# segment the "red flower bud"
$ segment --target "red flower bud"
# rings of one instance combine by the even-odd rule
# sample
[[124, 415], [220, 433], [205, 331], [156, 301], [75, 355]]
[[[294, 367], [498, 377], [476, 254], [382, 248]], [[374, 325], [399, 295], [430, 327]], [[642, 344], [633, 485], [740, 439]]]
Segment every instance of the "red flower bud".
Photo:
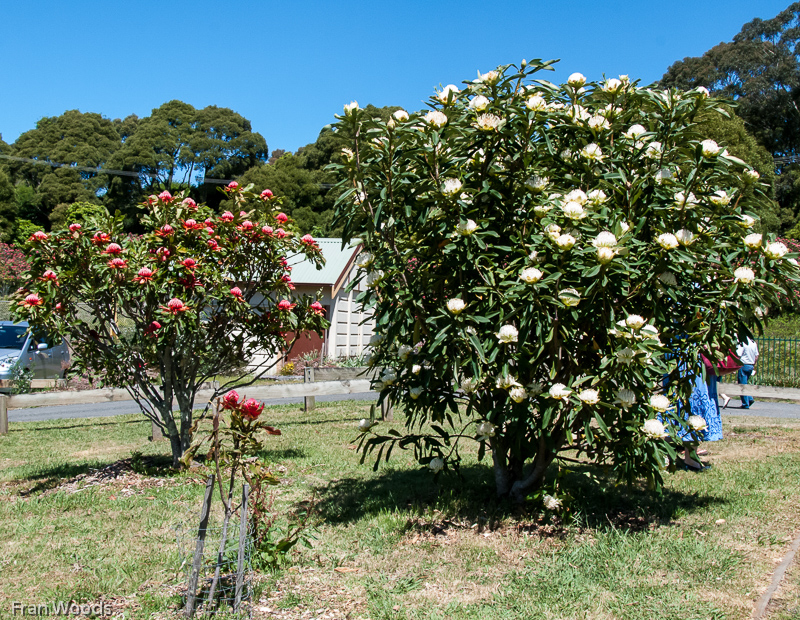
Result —
[[265, 200], [269, 200], [273, 197], [273, 193], [270, 189], [266, 189], [261, 192], [261, 198]]
[[82, 228], [80, 224], [76, 223], [74, 223], [69, 225], [69, 230], [74, 233], [78, 231]]
[[230, 211], [226, 211], [221, 215], [219, 219], [223, 222], [229, 222], [233, 221], [234, 217], [234, 216]]
[[158, 198], [164, 202], [165, 203], [169, 204], [173, 199], [172, 195], [167, 191], [165, 190], [158, 195]]
[[167, 224], [163, 226], [157, 231], [156, 230], [156, 235], [163, 237], [171, 236], [174, 232], [174, 228], [171, 225]]
[[287, 222], [288, 221], [288, 217], [285, 213], [281, 212], [275, 216], [275, 218], [279, 223], [283, 224]]

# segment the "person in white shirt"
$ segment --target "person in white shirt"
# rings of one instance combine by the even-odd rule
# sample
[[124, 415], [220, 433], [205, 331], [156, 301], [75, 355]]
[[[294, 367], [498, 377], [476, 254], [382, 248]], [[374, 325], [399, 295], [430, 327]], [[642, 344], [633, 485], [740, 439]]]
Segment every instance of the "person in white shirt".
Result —
[[[747, 384], [754, 372], [759, 355], [757, 344], [752, 339], [748, 338], [746, 342], [739, 344], [737, 348], [737, 356], [743, 364], [737, 374], [739, 384]], [[742, 395], [741, 399], [742, 404], [740, 408], [749, 409], [754, 402], [754, 397]]]

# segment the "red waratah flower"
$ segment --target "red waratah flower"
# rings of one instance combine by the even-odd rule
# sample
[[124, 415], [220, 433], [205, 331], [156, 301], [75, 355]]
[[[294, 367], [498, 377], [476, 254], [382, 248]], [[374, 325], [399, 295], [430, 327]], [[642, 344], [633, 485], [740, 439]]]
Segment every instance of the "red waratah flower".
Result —
[[123, 269], [127, 267], [127, 263], [124, 259], [118, 258], [114, 258], [107, 262], [107, 266], [111, 269], [117, 270], [118, 269]]
[[174, 229], [171, 225], [167, 224], [156, 231], [155, 235], [162, 237], [167, 237], [175, 233]]
[[132, 279], [136, 282], [142, 284], [152, 281], [155, 271], [152, 270], [146, 267], [142, 267], [138, 272], [137, 275]]
[[285, 283], [286, 283], [289, 289], [291, 290], [295, 290], [295, 285], [292, 283], [290, 275], [287, 274], [282, 276], [281, 280]]
[[218, 251], [220, 248], [217, 242], [218, 241], [212, 240], [207, 241], [207, 246], [213, 251]]
[[165, 247], [161, 247], [157, 249], [156, 253], [158, 258], [163, 262], [165, 262], [171, 254], [170, 250]]
[[237, 228], [238, 230], [246, 232], [252, 230], [254, 226], [252, 222], [248, 220], [246, 220], [240, 224]]
[[279, 239], [281, 239], [287, 236], [287, 233], [282, 228], [278, 228], [275, 234]]
[[34, 293], [35, 294], [30, 294], [25, 297], [25, 299], [19, 304], [25, 307], [37, 307], [42, 305], [43, 301], [38, 295]]
[[222, 408], [228, 410], [234, 410], [238, 408], [239, 404], [239, 395], [235, 390], [231, 390], [225, 394], [222, 400]]
[[287, 261], [286, 257], [281, 257], [280, 260], [281, 265], [285, 268], [289, 268], [288, 263], [288, 259]]
[[191, 258], [187, 258], [179, 263], [189, 270], [193, 270], [196, 266], [196, 261]]
[[243, 294], [240, 288], [238, 287], [234, 287], [230, 289], [230, 294], [236, 298], [240, 300], [242, 300], [242, 296]]
[[158, 198], [163, 201], [163, 202], [168, 204], [168, 203], [172, 202], [173, 198], [171, 194], [167, 191], [165, 190], [158, 195]]
[[62, 303], [60, 302], [55, 305], [55, 310], [59, 312], [60, 312], [63, 310]]
[[157, 321], [152, 321], [149, 326], [145, 329], [144, 333], [145, 335], [149, 335], [153, 334], [159, 329], [163, 326]]
[[325, 310], [320, 302], [316, 301], [310, 305], [312, 311], [319, 315], [323, 314]]
[[273, 228], [266, 225], [262, 227], [261, 232], [264, 234], [268, 236], [272, 236], [273, 232]]
[[104, 251], [103, 254], [117, 255], [122, 254], [123, 250], [121, 246], [115, 243], [110, 243]]
[[57, 276], [55, 272], [49, 269], [45, 271], [40, 279], [43, 281], [49, 281], [57, 283]]
[[229, 222], [233, 221], [234, 217], [234, 216], [230, 211], [226, 211], [221, 215], [219, 219], [223, 222]]
[[79, 231], [82, 228], [80, 224], [76, 223], [74, 223], [69, 225], [69, 230], [74, 233]]
[[286, 223], [288, 221], [288, 217], [285, 213], [281, 212], [275, 216], [276, 221], [277, 221], [282, 224]]
[[168, 303], [166, 307], [161, 308], [170, 313], [176, 316], [179, 312], [183, 312], [189, 309], [180, 299], [176, 298], [172, 298]]
[[236, 190], [239, 186], [238, 182], [232, 181], [226, 187], [227, 190], [230, 191]]
[[293, 308], [295, 304], [293, 304], [287, 300], [284, 299], [279, 302], [277, 308], [282, 311], [287, 311], [292, 309]]
[[29, 241], [43, 242], [47, 240], [48, 236], [45, 232], [41, 231], [36, 231], [38, 232], [33, 233], [29, 239]]
[[182, 201], [182, 204], [186, 206], [188, 209], [192, 210], [196, 210], [197, 208], [197, 204], [192, 198], [188, 197]]
[[208, 218], [204, 221], [204, 223], [205, 227], [213, 230], [215, 227], [215, 223], [212, 219]]
[[263, 200], [268, 200], [272, 198], [273, 194], [271, 190], [267, 189], [266, 189], [262, 191], [260, 195]]
[[317, 244], [316, 243], [314, 239], [310, 234], [306, 234], [301, 239], [302, 244], [311, 245]]
[[97, 232], [92, 238], [92, 243], [96, 245], [104, 245], [110, 242], [110, 234], [102, 232]]
[[188, 219], [183, 222], [183, 226], [185, 230], [193, 230], [197, 228], [198, 224], [195, 220], [190, 218], [191, 219]]
[[263, 411], [265, 405], [252, 398], [242, 402], [239, 409], [243, 417], [244, 417], [250, 420], [254, 420], [258, 418]]

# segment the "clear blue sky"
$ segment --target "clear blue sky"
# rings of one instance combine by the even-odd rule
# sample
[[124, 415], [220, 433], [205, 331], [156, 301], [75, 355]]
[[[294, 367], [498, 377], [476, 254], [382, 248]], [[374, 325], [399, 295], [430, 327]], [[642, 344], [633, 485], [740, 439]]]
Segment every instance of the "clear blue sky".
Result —
[[752, 17], [771, 18], [789, 5], [789, 0], [642, 0], [636, 1], [540, 0], [317, 2], [298, 0], [161, 1], [7, 0], [2, 1], [0, 133], [9, 144], [43, 117], [58, 115], [69, 109], [100, 113], [107, 117], [144, 116], [164, 102], [178, 98], [199, 108], [211, 104], [231, 108], [251, 120], [254, 130], [264, 135], [270, 148], [292, 150], [315, 140], [320, 129], [350, 100], [377, 105], [398, 105], [417, 111], [438, 84], [458, 83], [497, 66], [527, 58], [562, 59], [551, 80], [562, 81], [575, 70], [592, 79], [624, 73], [648, 83], [658, 79], [673, 61], [700, 54], [721, 41], [729, 41]]

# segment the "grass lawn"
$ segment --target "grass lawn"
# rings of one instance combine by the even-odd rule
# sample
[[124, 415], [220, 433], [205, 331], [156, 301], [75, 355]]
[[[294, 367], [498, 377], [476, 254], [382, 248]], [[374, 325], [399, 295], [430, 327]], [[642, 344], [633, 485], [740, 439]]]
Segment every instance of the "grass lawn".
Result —
[[[460, 478], [433, 478], [401, 451], [376, 472], [361, 463], [352, 443], [358, 418], [368, 416], [368, 402], [324, 403], [308, 416], [297, 405], [267, 408], [263, 415], [284, 433], [269, 439], [263, 457], [284, 480], [275, 490], [277, 507], [288, 511], [314, 497], [316, 508], [313, 549], [297, 549], [287, 569], [258, 577], [253, 618], [493, 619], [746, 619], [800, 526], [800, 421], [725, 417], [723, 442], [708, 445], [715, 468], [705, 473], [680, 472], [669, 476], [664, 494], [658, 498], [641, 489], [591, 482], [579, 466], [563, 482], [575, 498], [576, 522], [565, 527], [549, 522], [535, 507], [519, 508], [494, 499], [489, 468], [467, 454]], [[179, 522], [195, 527], [203, 490], [202, 471], [172, 474], [164, 467], [151, 471], [121, 468], [119, 477], [92, 473], [140, 451], [146, 464], [167, 463], [168, 445], [148, 443], [149, 422], [138, 416], [12, 424], [10, 435], [0, 438], [0, 618], [11, 617], [11, 602], [42, 603], [54, 600], [110, 601], [118, 618], [173, 618], [179, 601], [177, 589], [185, 578], [174, 527]], [[795, 561], [769, 612], [772, 620], [800, 617], [800, 568]]]

